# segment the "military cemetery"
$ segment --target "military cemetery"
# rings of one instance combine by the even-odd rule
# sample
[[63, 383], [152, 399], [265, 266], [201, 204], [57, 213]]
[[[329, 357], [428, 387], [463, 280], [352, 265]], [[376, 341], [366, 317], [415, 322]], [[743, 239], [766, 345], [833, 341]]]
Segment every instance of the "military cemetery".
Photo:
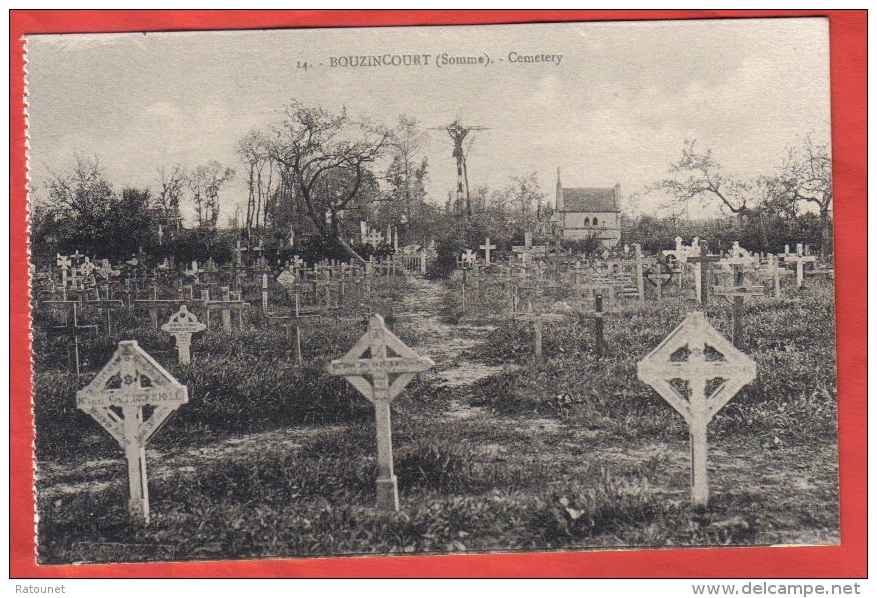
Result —
[[[732, 155], [680, 138], [661, 142], [661, 164], [624, 162], [648, 178], [629, 183], [625, 171], [588, 163], [582, 151], [503, 123], [480, 102], [456, 115], [449, 107], [369, 108], [346, 86], [344, 104], [298, 96], [242, 119], [257, 125], [205, 146], [218, 158], [177, 164], [172, 143], [150, 167], [153, 179], [134, 183], [86, 152], [32, 174], [31, 290], [38, 559], [43, 565], [117, 561], [204, 560], [839, 543], [836, 368], [830, 150], [818, 137], [788, 137], [764, 170], [722, 168]], [[54, 159], [38, 128], [53, 104], [33, 95], [34, 158]], [[634, 161], [605, 136], [593, 138], [593, 154]], [[48, 42], [33, 45], [33, 73], [46, 68]]]

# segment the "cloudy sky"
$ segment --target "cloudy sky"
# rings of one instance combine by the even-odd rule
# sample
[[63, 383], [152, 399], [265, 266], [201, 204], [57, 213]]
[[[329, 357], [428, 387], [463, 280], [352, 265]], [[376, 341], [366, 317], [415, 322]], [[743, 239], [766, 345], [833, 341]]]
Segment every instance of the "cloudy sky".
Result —
[[[711, 149], [728, 172], [748, 179], [771, 173], [788, 147], [810, 131], [818, 142], [830, 139], [828, 27], [824, 19], [743, 20], [360, 29], [30, 36], [27, 40], [29, 165], [36, 193], [51, 173], [68, 170], [76, 153], [99, 157], [115, 186], [155, 186], [157, 168], [178, 163], [190, 167], [215, 159], [238, 167], [234, 144], [251, 128], [268, 128], [291, 98], [337, 111], [343, 104], [354, 115], [391, 125], [401, 113], [417, 118], [425, 128], [446, 125], [461, 113], [464, 124], [487, 127], [475, 135], [468, 161], [470, 186], [504, 187], [514, 175], [536, 172], [544, 190], [552, 197], [558, 166], [565, 186], [611, 186], [619, 182], [624, 196], [638, 196], [629, 207], [638, 212], [653, 212], [664, 199], [654, 194], [641, 195], [647, 185], [665, 176], [670, 163], [678, 159], [685, 138]], [[447, 132], [431, 130], [424, 151], [430, 162], [429, 196], [443, 203], [457, 176]], [[383, 55], [430, 55], [428, 66], [331, 67], [332, 57]], [[451, 56], [486, 56], [492, 61], [488, 66], [437, 66], [437, 58], [445, 53]], [[223, 195], [223, 222], [245, 195], [243, 176]], [[561, 55], [560, 63], [512, 63], [514, 56]], [[295, 67], [304, 60], [315, 66], [306, 70]]]

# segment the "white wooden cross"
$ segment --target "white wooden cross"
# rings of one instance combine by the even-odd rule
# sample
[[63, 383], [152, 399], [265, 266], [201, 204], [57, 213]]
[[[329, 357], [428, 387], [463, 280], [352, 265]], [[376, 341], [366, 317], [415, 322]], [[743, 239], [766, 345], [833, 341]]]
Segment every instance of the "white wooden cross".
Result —
[[[435, 366], [431, 359], [419, 356], [390, 331], [386, 327], [382, 316], [375, 314], [370, 317], [367, 331], [342, 358], [331, 362], [327, 368], [329, 374], [344, 377], [375, 406], [376, 422], [378, 475], [376, 483], [377, 503], [379, 509], [398, 511], [399, 507], [397, 479], [393, 472], [393, 466], [390, 403], [410, 382], [416, 373], [425, 371]], [[362, 356], [367, 352], [371, 353], [368, 358]], [[371, 376], [372, 382], [367, 381], [366, 376]], [[390, 357], [390, 351], [396, 355]]]
[[794, 263], [796, 264], [796, 285], [798, 289], [804, 289], [804, 267], [805, 263], [815, 263], [817, 257], [813, 256], [808, 256], [804, 254], [803, 245], [799, 242], [797, 245], [795, 254], [789, 254], [787, 245], [786, 250], [786, 254], [782, 257], [784, 257], [785, 262]]
[[755, 379], [757, 368], [755, 362], [738, 350], [712, 327], [701, 312], [693, 312], [636, 366], [639, 379], [650, 386], [684, 418], [690, 429], [691, 455], [692, 500], [695, 506], [707, 506], [709, 498], [707, 463], [707, 426], [710, 421], [737, 393], [741, 388]]
[[485, 251], [485, 263], [489, 265], [491, 262], [491, 250], [496, 249], [496, 245], [492, 245], [490, 242], [490, 237], [486, 237], [484, 244], [479, 246], [480, 249]]
[[237, 292], [234, 298], [229, 287], [221, 287], [221, 300], [210, 300], [206, 301], [205, 306], [208, 310], [217, 309], [221, 309], [222, 320], [224, 331], [232, 332], [231, 315], [232, 310], [238, 312], [239, 319], [239, 323], [242, 327], [242, 310], [250, 306], [250, 304], [241, 300]]
[[62, 256], [59, 254], [57, 254], [56, 265], [61, 269], [62, 273], [62, 287], [66, 290], [67, 285], [68, 271], [71, 266], [71, 259], [67, 256]]
[[101, 259], [101, 265], [95, 269], [95, 272], [103, 278], [103, 279], [108, 280], [112, 276], [120, 276], [120, 271], [112, 267], [108, 259]]
[[377, 248], [381, 244], [383, 240], [383, 236], [376, 230], [372, 230], [366, 238], [366, 240], [373, 248]]
[[[171, 414], [182, 405], [188, 402], [187, 386], [181, 384], [133, 340], [120, 341], [112, 358], [88, 385], [76, 393], [77, 408], [90, 415], [116, 440], [124, 451], [128, 462], [129, 494], [129, 512], [132, 518], [145, 524], [149, 524], [149, 502], [145, 455], [145, 447], [148, 441]], [[147, 406], [153, 408], [147, 418], [143, 408]]]
[[463, 267], [467, 269], [471, 269], [474, 263], [477, 256], [471, 249], [466, 249], [464, 253], [461, 255]]
[[87, 277], [91, 275], [95, 270], [95, 266], [86, 255], [83, 264], [79, 267], [79, 271], [83, 277]]
[[191, 360], [190, 353], [191, 338], [193, 333], [202, 331], [206, 328], [206, 324], [198, 322], [196, 315], [188, 311], [186, 305], [181, 305], [179, 310], [170, 317], [169, 321], [161, 326], [162, 330], [169, 333], [175, 337], [179, 363], [185, 365], [189, 365]]

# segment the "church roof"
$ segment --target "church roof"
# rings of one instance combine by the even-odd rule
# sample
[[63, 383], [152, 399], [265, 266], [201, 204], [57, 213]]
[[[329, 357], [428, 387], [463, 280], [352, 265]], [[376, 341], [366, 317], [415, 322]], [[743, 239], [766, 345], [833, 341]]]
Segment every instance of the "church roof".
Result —
[[619, 208], [616, 201], [615, 188], [585, 188], [577, 187], [575, 188], [563, 188], [563, 197], [564, 211], [571, 212], [618, 212]]

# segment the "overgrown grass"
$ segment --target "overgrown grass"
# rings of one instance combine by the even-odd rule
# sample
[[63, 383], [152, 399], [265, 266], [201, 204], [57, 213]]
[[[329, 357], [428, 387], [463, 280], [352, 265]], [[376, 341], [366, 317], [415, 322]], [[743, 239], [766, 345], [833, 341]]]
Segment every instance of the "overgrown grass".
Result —
[[[468, 356], [474, 360], [517, 365], [466, 388], [442, 388], [430, 374], [421, 375], [393, 402], [393, 441], [402, 512], [386, 513], [374, 510], [375, 434], [372, 405], [338, 379], [323, 374], [326, 360], [343, 355], [365, 328], [359, 323], [323, 321], [302, 326], [302, 349], [309, 363], [296, 365], [286, 330], [272, 327], [232, 334], [212, 330], [194, 340], [190, 368], [176, 367], [172, 341], [165, 334], [136, 327], [110, 339], [87, 339], [81, 349], [94, 364], [106, 362], [119, 339], [130, 333], [190, 388], [190, 400], [148, 447], [153, 522], [146, 528], [130, 524], [126, 510], [127, 490], [122, 452], [95, 422], [75, 409], [75, 393], [93, 374], [76, 377], [63, 372], [55, 360], [62, 349], [43, 340], [36, 381], [37, 455], [46, 465], [39, 479], [39, 561], [46, 564], [74, 561], [269, 558], [363, 554], [443, 553], [621, 547], [748, 545], [794, 542], [837, 542], [836, 415], [833, 314], [830, 289], [812, 288], [789, 300], [756, 302], [746, 306], [744, 349], [759, 365], [758, 379], [729, 403], [710, 425], [712, 494], [709, 508], [697, 511], [688, 504], [687, 429], [681, 418], [635, 376], [637, 362], [669, 333], [694, 306], [676, 297], [658, 305], [626, 305], [606, 316], [607, 355], [598, 359], [593, 349], [592, 319], [573, 312], [566, 323], [545, 325], [543, 365], [531, 363], [532, 327], [504, 321]], [[729, 308], [716, 302], [705, 310], [709, 320], [726, 336], [730, 331]], [[395, 333], [410, 343], [421, 333], [413, 322], [393, 321]], [[466, 419], [448, 419], [452, 401], [484, 410]], [[402, 292], [388, 285], [385, 296]]]

